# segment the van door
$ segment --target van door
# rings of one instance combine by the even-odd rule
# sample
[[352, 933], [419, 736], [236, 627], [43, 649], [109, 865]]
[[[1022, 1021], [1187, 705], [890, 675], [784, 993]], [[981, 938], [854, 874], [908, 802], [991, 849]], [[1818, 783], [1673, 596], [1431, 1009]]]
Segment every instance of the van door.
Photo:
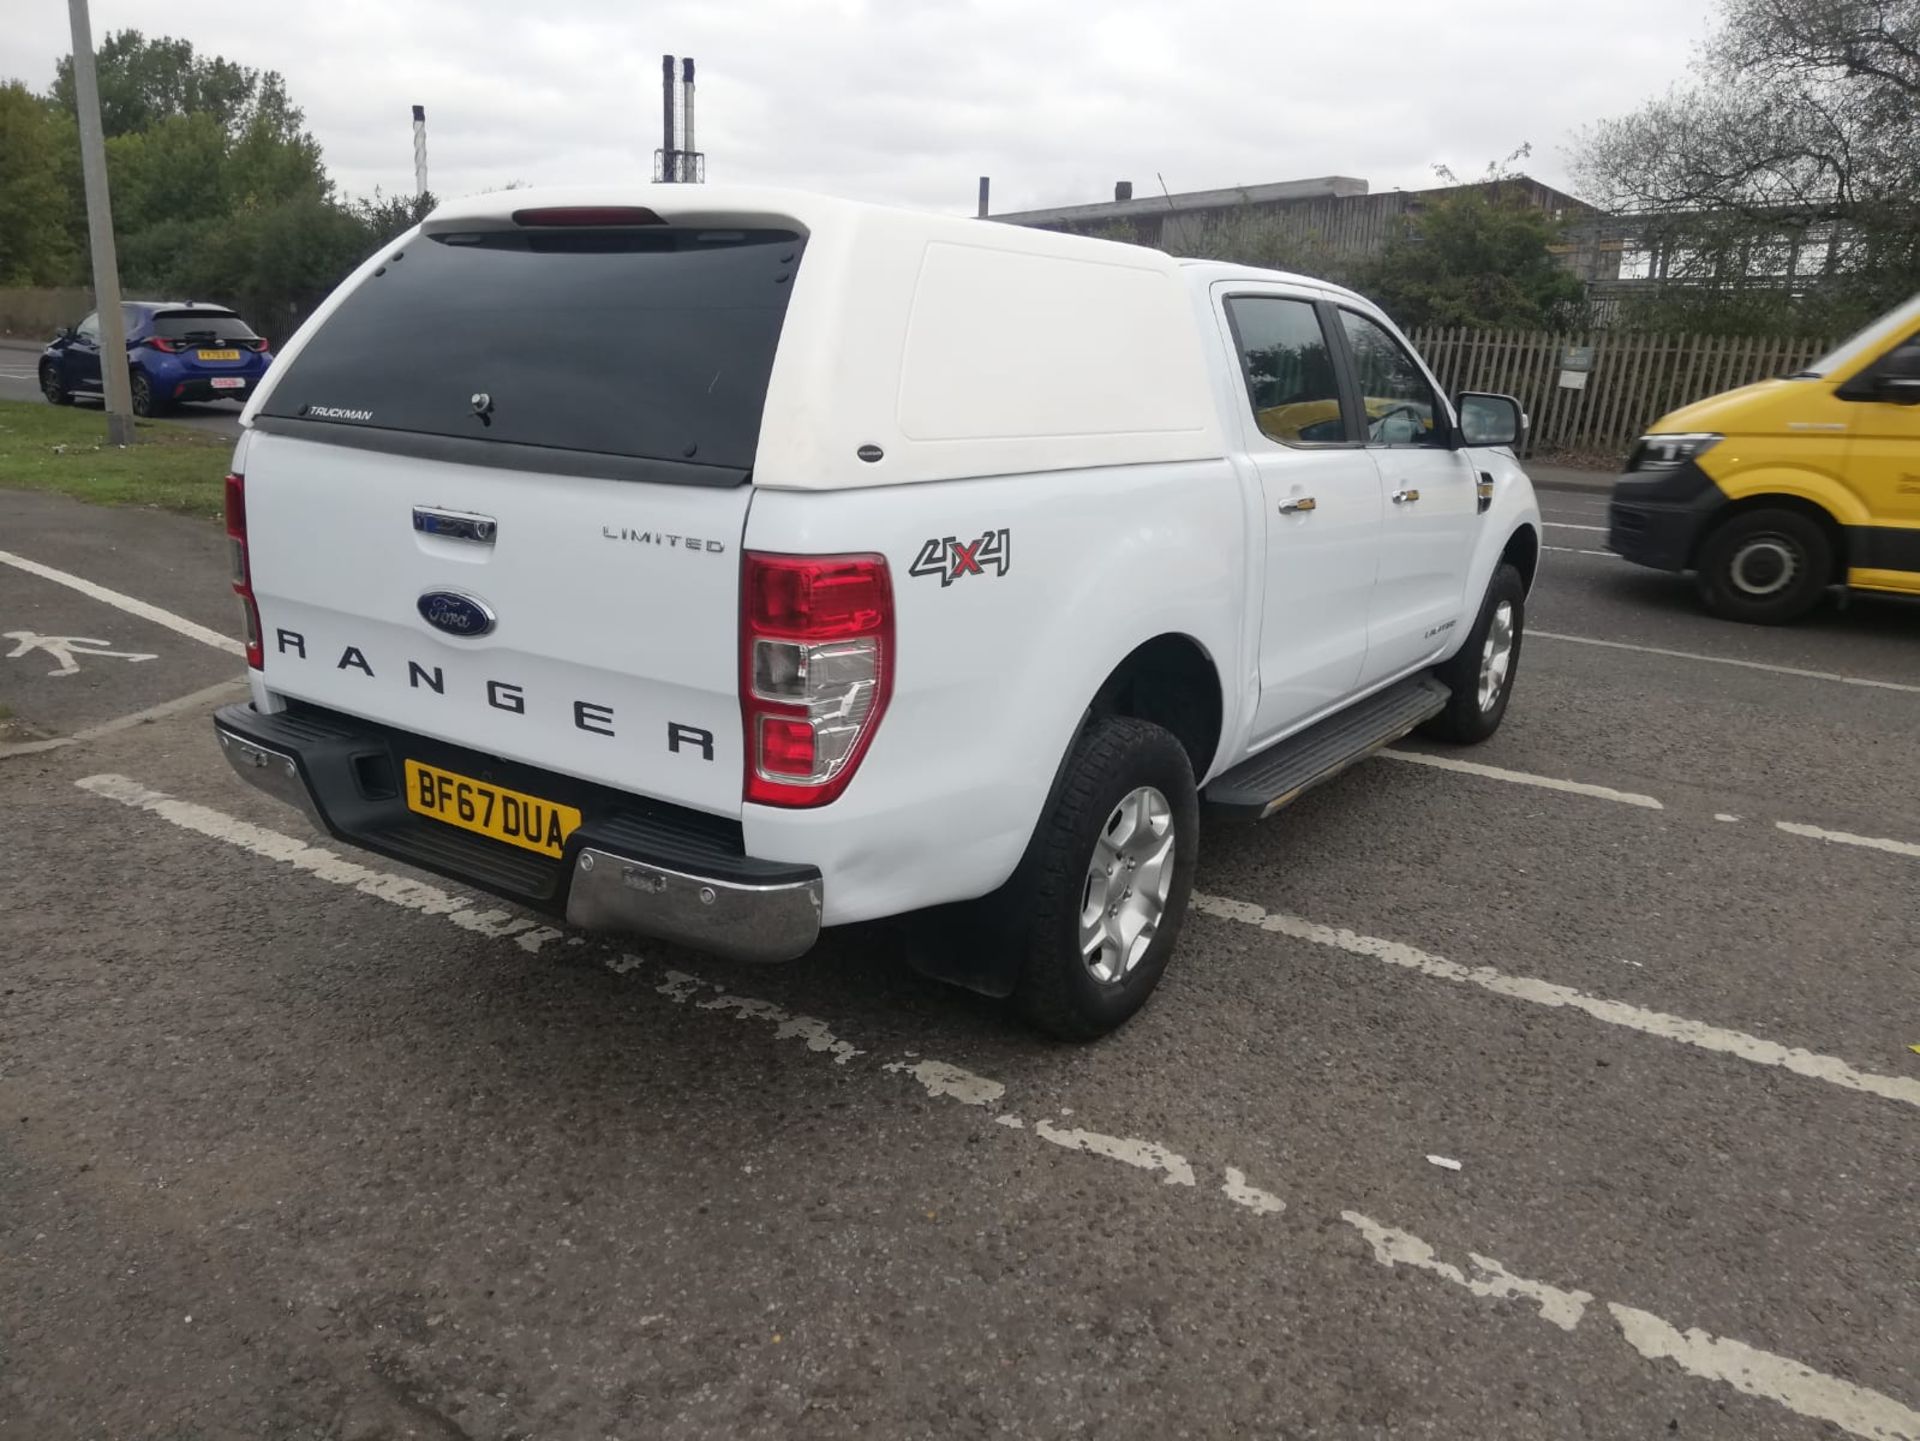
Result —
[[1355, 691], [1367, 650], [1367, 621], [1381, 520], [1379, 479], [1364, 445], [1358, 417], [1343, 399], [1329, 336], [1330, 309], [1307, 296], [1234, 290], [1222, 297], [1223, 313], [1246, 389], [1247, 401], [1240, 411], [1241, 445], [1259, 476], [1264, 516], [1265, 572], [1258, 658], [1260, 690], [1253, 733], [1255, 747], [1335, 705]]
[[1472, 619], [1463, 587], [1478, 530], [1477, 474], [1466, 452], [1453, 449], [1451, 415], [1422, 365], [1395, 334], [1373, 317], [1343, 306], [1337, 312], [1347, 357], [1366, 415], [1367, 450], [1377, 468], [1383, 511], [1377, 578], [1372, 592], [1364, 686], [1384, 681], [1437, 658]]
[[[1853, 401], [1845, 474], [1848, 486], [1864, 504], [1869, 514], [1868, 526], [1852, 535], [1848, 582], [1857, 586], [1920, 594], [1920, 404], [1901, 402], [1878, 378], [1881, 362], [1876, 363], [1840, 389], [1841, 397]], [[1920, 347], [1920, 334], [1901, 338], [1887, 353]]]

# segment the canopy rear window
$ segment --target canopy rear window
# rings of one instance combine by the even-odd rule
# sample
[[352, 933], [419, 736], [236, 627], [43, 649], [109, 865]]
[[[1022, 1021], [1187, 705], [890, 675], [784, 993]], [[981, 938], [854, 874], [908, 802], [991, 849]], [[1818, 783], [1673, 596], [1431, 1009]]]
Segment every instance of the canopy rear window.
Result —
[[388, 431], [746, 470], [753, 461], [772, 363], [802, 246], [801, 236], [786, 230], [723, 230], [638, 226], [471, 231], [416, 237], [356, 289], [295, 355], [263, 404], [262, 414], [372, 432]]

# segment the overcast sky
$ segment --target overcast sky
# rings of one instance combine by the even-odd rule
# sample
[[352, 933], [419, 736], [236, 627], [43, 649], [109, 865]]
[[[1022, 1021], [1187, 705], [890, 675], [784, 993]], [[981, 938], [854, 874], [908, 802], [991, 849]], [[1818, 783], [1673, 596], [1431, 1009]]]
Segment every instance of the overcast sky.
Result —
[[[992, 175], [995, 211], [1109, 199], [1115, 179], [1179, 191], [1339, 174], [1366, 179], [1375, 190], [1429, 185], [1437, 162], [1465, 176], [1530, 141], [1529, 174], [1561, 185], [1576, 129], [1666, 89], [1704, 35], [1712, 0], [1615, 0], [1575, 6], [1552, 0], [1392, 0], [1303, 6], [1283, 0], [469, 0], [336, 0], [167, 7], [92, 0], [95, 39], [123, 26], [186, 37], [200, 50], [283, 73], [340, 186], [350, 194], [411, 189], [410, 105], [427, 107], [432, 188], [448, 196], [520, 182], [614, 182], [646, 178], [660, 137], [659, 57], [666, 51], [698, 59], [698, 136], [711, 181], [775, 183], [971, 213], [978, 175]], [[1, 0], [0, 73], [44, 89], [70, 40], [63, 0]]]

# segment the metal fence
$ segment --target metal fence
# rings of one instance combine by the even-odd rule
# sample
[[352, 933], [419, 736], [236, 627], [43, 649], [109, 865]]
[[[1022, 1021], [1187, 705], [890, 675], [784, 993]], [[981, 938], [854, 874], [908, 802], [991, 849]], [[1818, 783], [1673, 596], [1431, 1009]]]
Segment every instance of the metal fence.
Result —
[[1832, 347], [1827, 340], [1610, 332], [1582, 334], [1425, 328], [1410, 336], [1450, 395], [1466, 389], [1516, 395], [1528, 415], [1530, 452], [1618, 455], [1661, 416], [1688, 403], [1754, 381], [1793, 372]]

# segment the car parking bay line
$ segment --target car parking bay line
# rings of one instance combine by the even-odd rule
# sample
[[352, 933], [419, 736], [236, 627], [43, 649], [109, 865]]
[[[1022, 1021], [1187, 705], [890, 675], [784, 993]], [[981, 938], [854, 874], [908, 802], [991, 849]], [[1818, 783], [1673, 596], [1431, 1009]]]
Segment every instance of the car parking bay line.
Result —
[[1548, 528], [1604, 532], [1609, 528], [1605, 526], [1588, 524], [1579, 524], [1547, 520], [1543, 520], [1543, 525]]
[[1583, 548], [1543, 545], [1540, 549], [1550, 552], [1591, 556], [1617, 560], [1621, 558], [1615, 552]]
[[1470, 966], [1427, 953], [1412, 946], [1266, 910], [1256, 904], [1194, 892], [1191, 904], [1202, 913], [1442, 980], [1474, 986], [1505, 997], [1549, 1008], [1574, 1010], [1602, 1022], [1710, 1052], [1784, 1070], [1831, 1085], [1920, 1108], [1920, 1080], [1862, 1071], [1841, 1060], [1734, 1030], [1585, 993], [1538, 978], [1512, 974], [1487, 966]]
[[1664, 810], [1662, 802], [1651, 796], [1618, 790], [1608, 787], [1512, 770], [1456, 758], [1391, 748], [1374, 753], [1383, 758], [1415, 763], [1504, 782], [1525, 785], [1598, 799], [1645, 809]]
[[1835, 831], [1805, 824], [1776, 820], [1775, 828], [1785, 833], [1826, 842], [1876, 850], [1920, 860], [1920, 844], [1884, 838], [1867, 837], [1847, 832]]
[[[803, 1041], [808, 1052], [839, 1067], [867, 1055], [869, 1077], [893, 1072], [912, 1076], [932, 1099], [994, 1112], [995, 1133], [1080, 1153], [1154, 1179], [1155, 1185], [1192, 1198], [1219, 1196], [1265, 1225], [1288, 1209], [1281, 1197], [1249, 1183], [1246, 1173], [1234, 1165], [1197, 1166], [1185, 1154], [1157, 1140], [1061, 1125], [1042, 1115], [1029, 1120], [1002, 1106], [1008, 1087], [950, 1064], [912, 1055], [883, 1065], [812, 1018], [793, 1014], [771, 1002], [729, 994], [721, 986], [689, 973], [666, 969], [654, 991], [673, 1004], [773, 1025], [776, 1039]], [[1647, 1361], [1671, 1361], [1688, 1376], [1729, 1387], [1813, 1420], [1829, 1421], [1865, 1441], [1920, 1441], [1920, 1413], [1888, 1395], [1743, 1342], [1678, 1327], [1646, 1309], [1606, 1303], [1621, 1338]], [[171, 823], [406, 909], [426, 912], [494, 938], [526, 940], [509, 925], [475, 926], [475, 913], [450, 894], [393, 873], [362, 867], [296, 839], [146, 787], [122, 774], [85, 777], [75, 784], [93, 794], [145, 811]], [[1569, 1334], [1578, 1329], [1595, 1298], [1589, 1293], [1522, 1277], [1491, 1256], [1468, 1252], [1474, 1274], [1442, 1260], [1430, 1242], [1351, 1210], [1340, 1210], [1340, 1219], [1366, 1242], [1379, 1265], [1412, 1267], [1462, 1287], [1484, 1302], [1533, 1304], [1539, 1320]], [[622, 976], [648, 964], [644, 957], [607, 949], [601, 962]]]
[[1534, 629], [1525, 631], [1526, 638], [1585, 645], [1683, 660], [1727, 666], [1807, 679], [1920, 695], [1920, 685], [1910, 684], [1747, 660]]
[[1, 549], [0, 562], [41, 578], [67, 587], [98, 601], [230, 654], [245, 656], [246, 648], [240, 641], [149, 603], [99, 585], [80, 577]]
[[247, 682], [242, 678], [224, 682], [75, 732], [71, 735], [30, 742], [0, 743], [0, 758], [58, 749], [104, 737], [133, 727], [212, 705], [244, 693]]

